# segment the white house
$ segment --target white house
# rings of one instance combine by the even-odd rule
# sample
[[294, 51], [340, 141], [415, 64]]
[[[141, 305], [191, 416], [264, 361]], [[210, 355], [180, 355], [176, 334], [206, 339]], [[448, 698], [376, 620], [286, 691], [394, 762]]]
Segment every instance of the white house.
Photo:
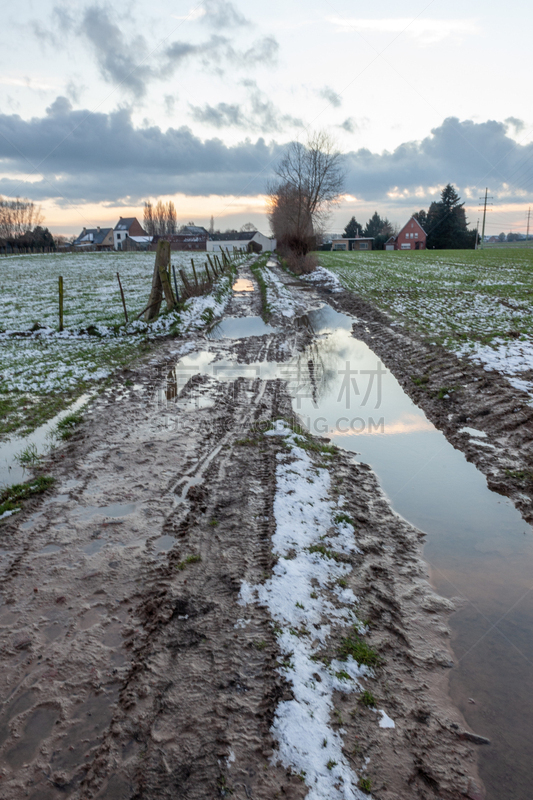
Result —
[[219, 252], [226, 249], [232, 252], [234, 248], [243, 249], [247, 249], [250, 243], [254, 244], [260, 247], [262, 251], [273, 251], [276, 247], [276, 239], [272, 239], [257, 231], [244, 232], [224, 234], [211, 234], [206, 244], [206, 248], [208, 252]]

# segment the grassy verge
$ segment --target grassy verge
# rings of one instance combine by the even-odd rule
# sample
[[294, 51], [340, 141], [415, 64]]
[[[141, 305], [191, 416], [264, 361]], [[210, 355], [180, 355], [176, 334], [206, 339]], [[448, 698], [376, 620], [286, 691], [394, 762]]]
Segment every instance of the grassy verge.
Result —
[[265, 254], [255, 261], [251, 266], [251, 270], [258, 284], [260, 290], [262, 306], [262, 313], [261, 315], [265, 323], [268, 323], [272, 314], [272, 310], [268, 301], [267, 294], [267, 285], [261, 269], [266, 266], [270, 254]]
[[4, 489], [0, 493], [0, 518], [7, 512], [15, 512], [21, 509], [23, 501], [33, 496], [42, 494], [54, 484], [55, 479], [49, 476], [40, 476], [22, 484], [15, 484]]

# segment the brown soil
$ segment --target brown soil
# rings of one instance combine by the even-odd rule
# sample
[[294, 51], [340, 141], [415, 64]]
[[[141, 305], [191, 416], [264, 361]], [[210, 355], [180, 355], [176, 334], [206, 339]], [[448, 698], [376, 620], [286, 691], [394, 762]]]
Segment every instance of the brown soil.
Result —
[[[172, 370], [184, 342], [170, 340], [117, 380], [115, 390], [101, 397], [69, 444], [58, 450], [46, 469], [57, 477], [56, 489], [1, 525], [0, 545], [4, 551], [0, 613], [0, 682], [3, 704], [0, 715], [0, 797], [6, 800], [170, 799], [306, 797], [306, 784], [276, 763], [270, 727], [279, 699], [291, 699], [291, 687], [278, 675], [278, 647], [266, 609], [236, 603], [242, 580], [257, 584], [270, 575], [278, 437], [256, 436], [258, 423], [291, 414], [291, 404], [282, 382], [245, 377], [232, 384], [194, 377], [182, 388], [173, 386]], [[337, 694], [334, 725], [344, 730], [345, 753], [357, 773], [371, 779], [373, 796], [385, 800], [479, 797], [474, 743], [465, 738], [465, 723], [445, 692], [451, 659], [447, 618], [453, 606], [432, 592], [421, 557], [421, 534], [391, 511], [373, 472], [339, 451], [331, 468], [333, 490], [344, 494], [356, 524], [359, 549], [348, 584], [362, 601], [360, 612], [370, 623], [369, 641], [385, 660], [365, 685], [396, 723], [396, 729], [379, 729], [377, 715], [351, 695]], [[268, 357], [280, 360], [305, 343], [310, 333], [291, 321], [277, 320], [277, 334], [239, 341], [207, 341], [201, 333], [192, 338], [196, 350], [211, 349], [217, 357], [233, 355], [245, 363]], [[228, 313], [238, 316], [260, 313], [259, 292], [230, 302]], [[335, 628], [324, 655], [334, 655], [345, 630]], [[385, 326], [375, 318], [371, 344], [379, 353], [378, 328]], [[304, 303], [316, 302], [317, 293], [295, 289]], [[353, 301], [346, 294], [334, 301], [346, 307]], [[483, 427], [495, 414], [490, 411], [475, 427]], [[188, 403], [193, 392], [204, 402]], [[132, 390], [123, 385], [126, 377], [136, 385]], [[456, 398], [444, 414], [455, 413]]]

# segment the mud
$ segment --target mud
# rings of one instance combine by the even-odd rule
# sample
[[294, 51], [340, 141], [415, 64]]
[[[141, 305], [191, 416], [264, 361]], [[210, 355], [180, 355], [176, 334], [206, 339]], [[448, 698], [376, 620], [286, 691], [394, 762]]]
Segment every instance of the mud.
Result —
[[[273, 332], [246, 339], [196, 337], [188, 341], [168, 340], [125, 375], [135, 388], [101, 396], [69, 444], [57, 451], [46, 468], [59, 482], [43, 501], [35, 499], [0, 528], [2, 599], [0, 607], [1, 688], [0, 737], [0, 797], [15, 800], [191, 798], [304, 798], [309, 790], [299, 777], [279, 765], [270, 729], [278, 701], [291, 698], [291, 687], [279, 675], [277, 639], [266, 609], [237, 603], [242, 580], [256, 585], [271, 575], [276, 463], [281, 445], [276, 437], [256, 435], [263, 422], [293, 415], [284, 383], [246, 374], [231, 384], [195, 374], [181, 387], [175, 378], [175, 362], [185, 353], [209, 351], [214, 360], [229, 359], [247, 365], [266, 360], [284, 361], [311, 341], [312, 332], [291, 320], [273, 318]], [[343, 493], [357, 528], [358, 547], [348, 585], [361, 600], [361, 614], [370, 624], [369, 641], [385, 661], [365, 684], [397, 727], [383, 730], [376, 713], [359, 702], [357, 695], [337, 693], [332, 724], [344, 732], [345, 754], [359, 776], [370, 778], [375, 798], [479, 798], [475, 743], [444, 688], [452, 660], [447, 619], [454, 606], [432, 592], [421, 556], [422, 534], [392, 512], [373, 472], [339, 450], [331, 467], [333, 491]], [[260, 292], [241, 292], [230, 301], [225, 318], [261, 316]], [[320, 299], [316, 292], [290, 287], [301, 308], [317, 307]], [[334, 627], [323, 656], [333, 656], [346, 630]], [[250, 271], [243, 267], [239, 278], [255, 283]]]

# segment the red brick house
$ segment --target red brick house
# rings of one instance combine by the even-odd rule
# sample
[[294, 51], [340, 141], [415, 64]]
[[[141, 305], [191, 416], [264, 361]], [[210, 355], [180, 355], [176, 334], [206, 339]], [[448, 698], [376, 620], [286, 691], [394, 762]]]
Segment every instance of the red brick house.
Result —
[[392, 237], [385, 243], [385, 250], [422, 250], [426, 249], [426, 241], [427, 237], [426, 233], [418, 221], [415, 217], [411, 217], [407, 223], [400, 231], [396, 237]]

